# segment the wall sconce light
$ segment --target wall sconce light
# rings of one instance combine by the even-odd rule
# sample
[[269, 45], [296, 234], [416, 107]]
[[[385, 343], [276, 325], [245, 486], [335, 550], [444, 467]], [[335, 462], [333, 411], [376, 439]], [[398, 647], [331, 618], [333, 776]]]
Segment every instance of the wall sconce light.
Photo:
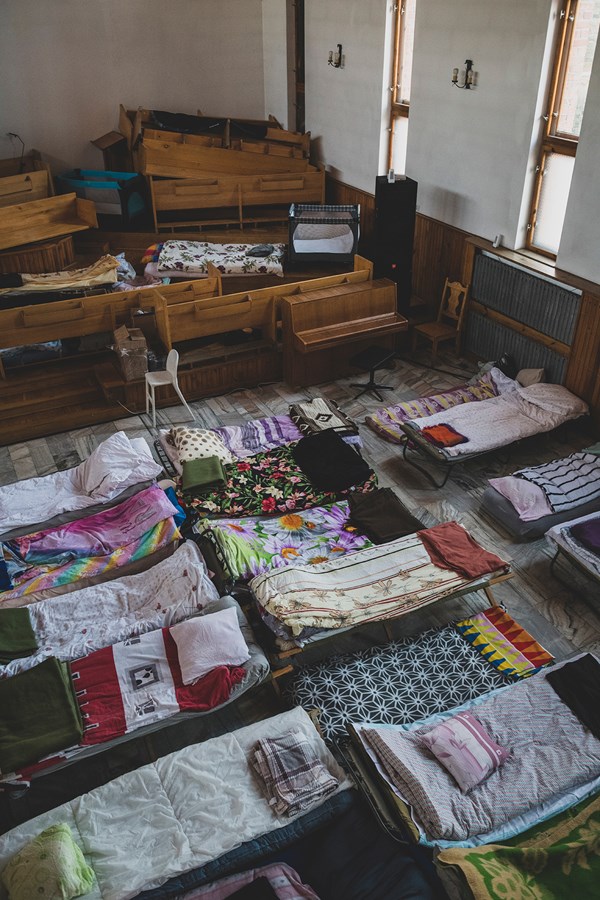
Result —
[[342, 65], [342, 44], [338, 43], [336, 51], [330, 50], [328, 56], [328, 65], [339, 69]]
[[470, 59], [465, 60], [464, 80], [463, 84], [459, 83], [459, 69], [455, 68], [453, 69], [451, 82], [457, 87], [461, 89], [470, 89], [475, 86], [475, 74], [473, 70], [473, 61]]

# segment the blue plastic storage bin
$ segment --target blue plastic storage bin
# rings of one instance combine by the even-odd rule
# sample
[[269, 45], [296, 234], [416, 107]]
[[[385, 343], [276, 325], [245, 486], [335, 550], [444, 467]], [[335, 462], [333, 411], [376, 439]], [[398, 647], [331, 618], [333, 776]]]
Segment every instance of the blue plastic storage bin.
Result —
[[60, 193], [76, 193], [78, 197], [94, 201], [98, 214], [118, 216], [124, 225], [147, 211], [145, 178], [137, 173], [94, 170], [75, 169], [56, 177], [55, 183]]

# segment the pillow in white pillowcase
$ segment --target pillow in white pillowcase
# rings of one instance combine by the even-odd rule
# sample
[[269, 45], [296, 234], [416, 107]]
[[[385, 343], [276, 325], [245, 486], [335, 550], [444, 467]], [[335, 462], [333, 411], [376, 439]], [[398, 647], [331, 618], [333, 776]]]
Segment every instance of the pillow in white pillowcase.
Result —
[[168, 630], [176, 643], [183, 682], [187, 685], [192, 684], [212, 670], [221, 665], [240, 665], [249, 660], [250, 656], [247, 645], [242, 634], [235, 608], [229, 608], [204, 615], [177, 624]]

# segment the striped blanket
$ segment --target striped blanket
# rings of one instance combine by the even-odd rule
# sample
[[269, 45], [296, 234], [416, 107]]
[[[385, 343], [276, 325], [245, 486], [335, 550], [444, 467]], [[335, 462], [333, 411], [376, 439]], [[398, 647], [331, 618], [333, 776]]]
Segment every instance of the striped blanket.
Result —
[[525, 468], [515, 473], [515, 476], [526, 480], [540, 487], [544, 493], [553, 512], [560, 512], [575, 508], [600, 497], [600, 457], [585, 451], [535, 467]]

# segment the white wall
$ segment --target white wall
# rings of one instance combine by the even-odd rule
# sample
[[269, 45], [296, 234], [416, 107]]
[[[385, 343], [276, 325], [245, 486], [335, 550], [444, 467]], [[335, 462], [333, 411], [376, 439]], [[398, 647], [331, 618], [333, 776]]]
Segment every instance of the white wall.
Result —
[[[366, 191], [374, 192], [379, 166], [379, 154], [384, 122], [382, 110], [382, 87], [384, 80], [385, 26], [388, 4], [385, 0], [305, 0], [306, 129], [312, 132], [313, 150], [317, 159], [325, 162], [327, 168], [335, 178]], [[327, 65], [328, 50], [335, 50], [337, 43], [342, 43], [345, 62], [344, 68], [337, 69]]]
[[600, 45], [599, 41], [592, 71], [565, 219], [556, 266], [600, 284], [600, 185], [598, 164], [600, 141]]
[[74, 165], [101, 168], [101, 154], [88, 142], [117, 126], [119, 102], [134, 108], [138, 106], [193, 113], [199, 108], [210, 114], [264, 117], [264, 92], [261, 0], [59, 0], [2, 0], [0, 7], [0, 80], [2, 95], [0, 106], [0, 158], [20, 152], [5, 135], [10, 131], [19, 133], [28, 147], [40, 148], [58, 172]]
[[[421, 0], [417, 7], [415, 45], [406, 171], [419, 182], [418, 196], [419, 212], [492, 240], [497, 233], [503, 234], [505, 246], [514, 247], [528, 166], [552, 0], [502, 0], [463, 0], [459, 3], [446, 0]], [[459, 90], [450, 83], [452, 68], [463, 67], [467, 58], [473, 59], [478, 82], [475, 90]]]
[[266, 115], [271, 114], [275, 116], [284, 127], [288, 128], [288, 75], [287, 50], [287, 5], [286, 0], [262, 0], [263, 61], [264, 81], [264, 107]]

